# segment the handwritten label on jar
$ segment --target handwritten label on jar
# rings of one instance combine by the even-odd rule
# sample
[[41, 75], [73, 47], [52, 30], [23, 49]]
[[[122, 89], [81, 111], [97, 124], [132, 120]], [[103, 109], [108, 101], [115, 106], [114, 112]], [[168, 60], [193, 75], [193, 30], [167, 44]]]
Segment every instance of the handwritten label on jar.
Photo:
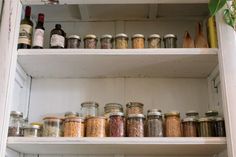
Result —
[[65, 42], [65, 38], [62, 36], [57, 34], [53, 34], [55, 35], [52, 35], [51, 40], [50, 42], [52, 47], [56, 46], [60, 46], [60, 47], [64, 48]]
[[22, 24], [20, 27], [18, 43], [21, 44], [26, 44], [31, 45], [32, 41], [32, 26], [27, 24]]
[[36, 28], [34, 37], [33, 42], [33, 46], [36, 46], [43, 47], [44, 37], [44, 30], [40, 29], [37, 29]]

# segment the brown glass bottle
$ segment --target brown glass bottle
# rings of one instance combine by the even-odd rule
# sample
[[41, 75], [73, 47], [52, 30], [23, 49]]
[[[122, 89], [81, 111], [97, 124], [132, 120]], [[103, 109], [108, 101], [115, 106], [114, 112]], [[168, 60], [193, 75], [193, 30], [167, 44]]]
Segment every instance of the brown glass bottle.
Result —
[[33, 23], [30, 19], [31, 13], [31, 7], [27, 6], [26, 5], [25, 15], [24, 19], [21, 21], [19, 34], [18, 43], [18, 49], [30, 49], [32, 45], [32, 37], [33, 27]]
[[33, 48], [36, 49], [41, 49], [43, 48], [44, 36], [44, 30], [45, 32], [44, 23], [44, 14], [40, 13], [38, 15], [38, 20], [37, 24], [35, 28], [35, 31], [33, 41]]
[[64, 48], [65, 46], [65, 41], [66, 33], [61, 29], [61, 25], [60, 24], [56, 24], [54, 29], [51, 31], [50, 38], [50, 48]]

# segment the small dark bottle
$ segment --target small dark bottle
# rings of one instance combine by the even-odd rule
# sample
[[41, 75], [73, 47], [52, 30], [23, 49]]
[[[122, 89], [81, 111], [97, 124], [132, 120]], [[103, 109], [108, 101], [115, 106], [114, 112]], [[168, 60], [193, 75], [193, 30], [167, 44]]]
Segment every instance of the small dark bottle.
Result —
[[33, 41], [33, 48], [36, 49], [41, 49], [43, 48], [44, 38], [44, 30], [45, 32], [44, 23], [44, 14], [40, 13], [38, 15], [38, 20], [37, 24], [35, 28], [35, 31]]
[[61, 29], [61, 25], [60, 24], [56, 24], [54, 29], [51, 31], [50, 38], [50, 48], [64, 48], [65, 46], [65, 41], [66, 33]]
[[18, 43], [18, 49], [30, 49], [32, 45], [32, 39], [33, 27], [33, 23], [30, 19], [31, 13], [31, 7], [27, 6], [26, 5], [25, 15], [24, 19], [21, 21], [19, 34]]

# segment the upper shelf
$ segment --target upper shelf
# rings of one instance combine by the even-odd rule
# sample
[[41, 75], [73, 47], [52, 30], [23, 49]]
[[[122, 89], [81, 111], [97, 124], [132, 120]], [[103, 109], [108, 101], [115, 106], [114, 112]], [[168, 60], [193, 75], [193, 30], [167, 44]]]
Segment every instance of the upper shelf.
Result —
[[18, 53], [18, 62], [27, 74], [37, 78], [74, 78], [107, 77], [176, 77], [199, 78], [206, 78], [212, 71], [217, 64], [217, 49], [189, 49], [177, 48], [175, 49], [99, 49], [41, 49], [19, 50]]

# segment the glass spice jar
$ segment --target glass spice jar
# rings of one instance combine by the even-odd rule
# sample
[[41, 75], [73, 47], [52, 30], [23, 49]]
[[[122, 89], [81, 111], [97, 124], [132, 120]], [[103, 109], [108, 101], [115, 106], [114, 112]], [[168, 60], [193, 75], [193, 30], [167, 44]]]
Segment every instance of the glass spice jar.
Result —
[[164, 44], [165, 48], [177, 48], [177, 39], [176, 35], [172, 34], [167, 34], [166, 36], [165, 34], [163, 41], [164, 39]]
[[80, 117], [69, 117], [65, 119], [64, 126], [64, 137], [84, 137], [85, 135], [85, 131], [84, 118]]
[[67, 40], [67, 44], [66, 48], [80, 48], [81, 39], [80, 36], [76, 35], [72, 35], [70, 36], [69, 36]]
[[8, 136], [23, 136], [23, 121], [24, 123], [23, 117], [23, 113], [21, 112], [15, 111], [11, 111], [10, 116], [10, 122], [8, 130]]
[[126, 112], [128, 115], [131, 114], [143, 114], [143, 106], [145, 106], [141, 103], [137, 102], [128, 102], [130, 103], [126, 104]]
[[149, 36], [148, 39], [148, 48], [161, 48], [161, 36], [158, 34], [153, 34]]
[[109, 136], [112, 137], [125, 137], [125, 122], [124, 113], [120, 112], [113, 112], [115, 113], [111, 113], [109, 119]]
[[145, 39], [144, 35], [140, 34], [136, 34], [132, 36], [132, 48], [138, 49], [139, 48], [144, 48], [145, 46]]
[[199, 118], [199, 113], [195, 111], [190, 111], [186, 112], [186, 117], [191, 117], [197, 119]]
[[216, 136], [216, 126], [215, 128], [216, 124], [216, 118], [217, 118], [219, 113], [217, 112], [219, 111], [214, 110], [210, 110], [205, 113], [206, 117], [210, 118], [212, 120], [211, 124], [212, 122], [212, 135], [213, 137]]
[[59, 137], [63, 134], [61, 133], [62, 131], [61, 129], [62, 125], [61, 127], [62, 123], [62, 120], [60, 118], [54, 117], [46, 117], [42, 120], [44, 121], [43, 126], [43, 136], [46, 137]]
[[79, 113], [77, 112], [69, 111], [65, 113], [64, 116], [65, 118], [74, 117], [79, 117]]
[[198, 119], [191, 117], [186, 117], [188, 118], [184, 118], [182, 123], [183, 127], [183, 136], [186, 137], [197, 137], [198, 135]]
[[84, 102], [81, 104], [82, 116], [83, 117], [85, 118], [94, 117], [98, 115], [98, 110], [99, 104], [95, 102], [89, 101], [88, 102]]
[[215, 124], [215, 134], [216, 132], [215, 136], [218, 137], [225, 137], [226, 136], [225, 127], [224, 118], [222, 117], [217, 117], [215, 121], [216, 121]]
[[107, 103], [109, 104], [105, 104], [104, 111], [104, 116], [108, 118], [109, 118], [109, 114], [115, 112], [123, 112], [123, 108], [121, 104], [117, 103]]
[[100, 40], [101, 45], [101, 49], [112, 49], [113, 47], [113, 39], [112, 35], [106, 34], [102, 36]]
[[173, 112], [166, 113], [165, 116], [165, 133], [166, 137], [181, 137], [181, 124], [180, 113], [178, 112], [173, 111]]
[[41, 135], [41, 127], [39, 125], [35, 125], [29, 124], [31, 125], [26, 126], [23, 128], [24, 136], [25, 137], [40, 137]]
[[43, 123], [39, 122], [34, 122], [30, 123], [30, 125], [35, 126], [39, 126], [40, 129], [38, 131], [38, 137], [41, 137], [43, 134]]
[[98, 40], [96, 36], [97, 35], [89, 34], [85, 36], [84, 39], [84, 48], [89, 49], [96, 49], [97, 45], [97, 42]]
[[213, 135], [212, 119], [211, 119], [207, 117], [202, 117], [204, 118], [200, 118], [199, 121], [199, 137], [212, 137]]
[[130, 137], [144, 137], [144, 124], [145, 118], [143, 114], [130, 114], [129, 116], [128, 114], [127, 123], [127, 136]]
[[86, 137], [106, 137], [106, 121], [105, 117], [101, 117], [100, 116], [96, 117], [91, 117], [86, 120]]
[[163, 124], [162, 113], [158, 111], [154, 111], [156, 112], [148, 112], [147, 119], [147, 136], [150, 137], [163, 137]]
[[126, 34], [122, 33], [118, 34], [115, 36], [115, 48], [118, 49], [124, 49], [128, 48], [128, 36]]

